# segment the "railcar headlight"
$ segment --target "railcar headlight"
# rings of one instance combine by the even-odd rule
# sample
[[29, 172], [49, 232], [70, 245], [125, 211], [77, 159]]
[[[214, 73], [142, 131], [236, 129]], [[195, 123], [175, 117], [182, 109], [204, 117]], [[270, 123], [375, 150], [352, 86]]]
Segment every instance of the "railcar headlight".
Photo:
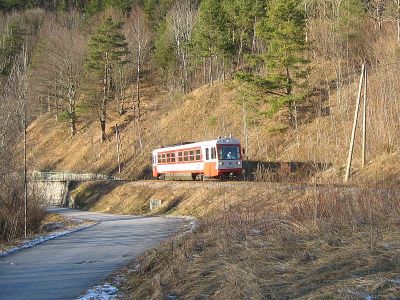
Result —
[[219, 165], [224, 165], [224, 162], [220, 162]]
[[238, 165], [242, 165], [241, 164], [240, 160], [239, 162], [237, 162]]

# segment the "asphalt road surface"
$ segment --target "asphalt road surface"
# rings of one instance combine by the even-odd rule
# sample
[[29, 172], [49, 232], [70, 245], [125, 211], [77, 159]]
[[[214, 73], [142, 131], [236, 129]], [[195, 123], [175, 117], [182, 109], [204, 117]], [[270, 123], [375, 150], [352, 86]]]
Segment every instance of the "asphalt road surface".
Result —
[[97, 225], [41, 244], [5, 257], [0, 257], [0, 300], [37, 299], [75, 299], [89, 288], [97, 284], [117, 269], [175, 233], [182, 224], [182, 220], [153, 217], [142, 217], [113, 215], [85, 212], [63, 208], [50, 208], [52, 212], [74, 217], [99, 221]]

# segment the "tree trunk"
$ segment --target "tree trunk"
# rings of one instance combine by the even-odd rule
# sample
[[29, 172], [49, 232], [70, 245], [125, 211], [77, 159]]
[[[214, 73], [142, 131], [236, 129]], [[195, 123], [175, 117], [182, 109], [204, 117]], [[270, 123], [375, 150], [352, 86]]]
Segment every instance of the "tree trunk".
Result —
[[256, 49], [256, 29], [257, 21], [257, 17], [254, 18], [253, 31], [252, 45], [252, 49], [251, 53], [254, 54]]
[[125, 113], [124, 104], [123, 86], [125, 86], [124, 82], [122, 69], [120, 69], [119, 72], [119, 79], [118, 96], [118, 104], [119, 102], [118, 109], [118, 114], [121, 116]]
[[242, 30], [241, 34], [240, 32], [240, 37], [239, 41], [240, 40], [238, 53], [237, 62], [237, 66], [239, 67], [240, 65], [242, 52], [243, 50], [243, 42], [244, 30]]
[[212, 87], [213, 85], [213, 60], [211, 50], [210, 48], [210, 55], [209, 70], [209, 81], [211, 85]]
[[109, 77], [108, 54], [109, 53], [106, 53], [106, 62], [104, 67], [103, 88], [103, 97], [100, 110], [100, 117], [101, 137], [101, 142], [105, 142], [107, 138], [106, 133], [106, 108], [108, 95], [108, 91], [110, 82]]
[[[122, 95], [119, 96], [120, 98], [119, 103], [118, 114], [121, 116], [125, 113], [124, 102]], [[122, 94], [122, 92], [120, 93]]]
[[77, 131], [76, 130], [76, 118], [75, 107], [71, 105], [69, 106], [70, 122], [70, 126], [71, 136], [72, 136], [76, 135]]
[[51, 108], [50, 97], [49, 94], [46, 98], [47, 104], [48, 113], [51, 114]]
[[76, 134], [76, 117], [75, 104], [75, 100], [76, 94], [74, 85], [70, 85], [69, 96], [69, 116], [71, 136], [77, 135]]
[[225, 76], [226, 78], [225, 69], [225, 57], [223, 57], [222, 60], [222, 82], [225, 82]]
[[141, 116], [140, 107], [140, 72], [141, 68], [140, 59], [140, 49], [139, 51], [137, 61], [137, 67], [136, 86], [136, 111], [137, 115], [136, 116], [137, 120], [140, 120]]
[[101, 135], [101, 142], [105, 142], [107, 138], [106, 132], [105, 128], [106, 130], [106, 124], [105, 117], [102, 112], [102, 114], [100, 118]]
[[141, 57], [141, 50], [139, 47], [138, 49], [137, 63], [136, 90], [136, 101], [134, 111], [134, 120], [136, 124], [136, 129], [138, 142], [139, 144], [140, 151], [141, 153], [143, 149], [143, 145], [141, 136], [140, 119], [141, 121], [140, 101], [140, 79], [141, 65], [140, 61]]
[[[295, 128], [297, 125], [297, 108], [295, 102], [294, 104], [294, 108], [291, 102], [289, 102], [287, 106], [289, 110], [289, 124], [292, 128], [294, 124]], [[292, 94], [292, 81], [289, 68], [286, 68], [286, 76], [288, 87], [287, 85], [286, 91], [286, 95], [288, 96]]]
[[286, 89], [286, 93], [287, 95], [291, 95], [292, 93], [292, 81], [289, 68], [286, 68], [286, 76], [288, 85]]
[[185, 53], [185, 50], [182, 50], [182, 54], [183, 68], [183, 90], [184, 94], [186, 94], [188, 89], [187, 87], [188, 79], [187, 60], [186, 56], [187, 57]]
[[55, 118], [56, 122], [58, 122], [59, 109], [58, 106], [58, 99], [56, 95], [54, 102], [55, 100], [55, 109], [56, 107]]
[[207, 76], [206, 72], [207, 74], [206, 67], [206, 57], [204, 57], [203, 64], [203, 73], [204, 81], [204, 85], [207, 85], [208, 81], [207, 80]]

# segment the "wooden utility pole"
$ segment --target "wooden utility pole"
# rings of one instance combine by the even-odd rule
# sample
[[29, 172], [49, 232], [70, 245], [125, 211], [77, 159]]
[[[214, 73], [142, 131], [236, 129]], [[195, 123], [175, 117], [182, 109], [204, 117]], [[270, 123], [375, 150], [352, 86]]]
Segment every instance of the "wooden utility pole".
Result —
[[28, 194], [28, 190], [27, 169], [27, 115], [26, 102], [26, 98], [24, 98], [23, 103], [24, 107], [23, 108], [23, 127], [24, 137], [23, 135], [24, 143], [24, 151], [23, 149], [24, 155], [24, 237], [27, 238], [27, 210]]
[[396, 0], [397, 6], [397, 39], [400, 44], [400, 0]]
[[[27, 166], [27, 105], [26, 90], [25, 85], [20, 94], [21, 99], [23, 104], [23, 136], [24, 144], [23, 148], [24, 164], [24, 237], [27, 238], [27, 224], [28, 202], [28, 176], [27, 171], [28, 173]], [[27, 63], [28, 65], [27, 57], [27, 53], [26, 46], [24, 46], [23, 51], [23, 71], [27, 73]], [[26, 81], [25, 82], [22, 84], [26, 84]], [[27, 78], [22, 79], [27, 80]]]
[[346, 172], [344, 180], [346, 182], [348, 181], [350, 174], [353, 155], [354, 146], [355, 136], [358, 120], [358, 115], [359, 113], [361, 96], [363, 84], [365, 71], [365, 65], [362, 65], [362, 69], [361, 73], [359, 86], [357, 98], [356, 105], [355, 113], [351, 139], [348, 156]]
[[[242, 153], [243, 157], [243, 163], [244, 161], [247, 169], [248, 153], [248, 135], [247, 118], [245, 106], [245, 105], [244, 101], [242, 105], [243, 113], [243, 131], [245, 146], [244, 150], [245, 149], [244, 153]], [[247, 174], [245, 172], [244, 176], [244, 180], [246, 180], [246, 176]], [[247, 171], [246, 169], [245, 171]]]
[[117, 123], [115, 127], [116, 129], [116, 142], [117, 154], [118, 166], [118, 170], [119, 174], [121, 173], [121, 169], [120, 156], [120, 140], [118, 124]]
[[368, 75], [367, 68], [368, 67], [365, 67], [364, 76], [364, 91], [363, 116], [362, 135], [362, 165], [364, 168], [366, 161], [366, 130], [367, 106], [367, 99], [368, 95], [367, 94], [368, 84], [367, 79], [368, 81], [367, 73]]

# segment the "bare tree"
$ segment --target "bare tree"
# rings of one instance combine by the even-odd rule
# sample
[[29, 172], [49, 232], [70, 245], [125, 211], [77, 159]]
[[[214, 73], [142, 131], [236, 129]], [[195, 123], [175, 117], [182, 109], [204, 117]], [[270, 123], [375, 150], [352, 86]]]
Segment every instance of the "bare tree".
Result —
[[122, 115], [126, 112], [125, 107], [126, 91], [129, 85], [130, 71], [130, 66], [129, 64], [125, 64], [123, 65], [119, 65], [114, 68], [113, 71], [115, 74], [113, 75], [114, 81], [114, 86], [116, 94], [116, 98], [118, 103], [118, 115]]
[[64, 16], [63, 21], [64, 25], [55, 17], [50, 17], [42, 33], [42, 38], [47, 42], [43, 44], [41, 54], [37, 59], [38, 66], [35, 70], [35, 76], [40, 93], [46, 98], [53, 98], [56, 111], [56, 115], [58, 115], [59, 106], [66, 110], [70, 126], [71, 136], [73, 136], [77, 133], [76, 128], [76, 111], [77, 87], [79, 86], [83, 68], [82, 68], [87, 44], [86, 40], [80, 32], [78, 28], [80, 18], [78, 12], [70, 12], [68, 16]]
[[181, 74], [181, 82], [184, 94], [188, 91], [189, 70], [189, 44], [192, 39], [192, 34], [195, 23], [195, 20], [197, 16], [197, 1], [189, 0], [178, 0], [168, 14], [167, 21], [173, 32], [175, 41], [176, 49], [176, 55], [178, 60], [180, 64]]
[[[0, 213], [3, 209], [7, 212], [5, 220], [1, 224], [6, 228], [0, 228], [2, 233], [6, 235], [1, 237], [7, 240], [11, 240], [17, 236], [21, 228], [20, 221], [23, 212], [24, 220], [23, 233], [26, 237], [27, 231], [27, 208], [28, 202], [27, 195], [28, 191], [27, 186], [27, 162], [26, 157], [27, 149], [26, 145], [27, 109], [28, 67], [27, 49], [25, 46], [23, 52], [14, 58], [14, 62], [9, 75], [6, 80], [0, 94], [0, 177], [2, 184], [0, 188]], [[14, 137], [23, 135], [23, 164], [19, 164], [20, 158], [15, 150], [17, 146], [18, 140]]]
[[151, 31], [148, 25], [147, 17], [141, 8], [135, 7], [130, 16], [126, 24], [127, 30], [127, 36], [130, 48], [131, 48], [134, 55], [133, 60], [136, 65], [136, 95], [134, 103], [134, 108], [137, 119], [140, 120], [141, 115], [140, 106], [140, 85], [141, 75], [143, 68], [144, 63], [149, 54], [151, 38]]
[[126, 24], [127, 36], [129, 45], [134, 55], [133, 60], [136, 65], [136, 97], [133, 97], [133, 105], [134, 115], [137, 131], [137, 135], [140, 149], [143, 149], [143, 144], [141, 136], [140, 124], [141, 116], [141, 93], [140, 84], [144, 63], [149, 54], [151, 38], [151, 32], [146, 15], [140, 7], [135, 7], [132, 12]]

